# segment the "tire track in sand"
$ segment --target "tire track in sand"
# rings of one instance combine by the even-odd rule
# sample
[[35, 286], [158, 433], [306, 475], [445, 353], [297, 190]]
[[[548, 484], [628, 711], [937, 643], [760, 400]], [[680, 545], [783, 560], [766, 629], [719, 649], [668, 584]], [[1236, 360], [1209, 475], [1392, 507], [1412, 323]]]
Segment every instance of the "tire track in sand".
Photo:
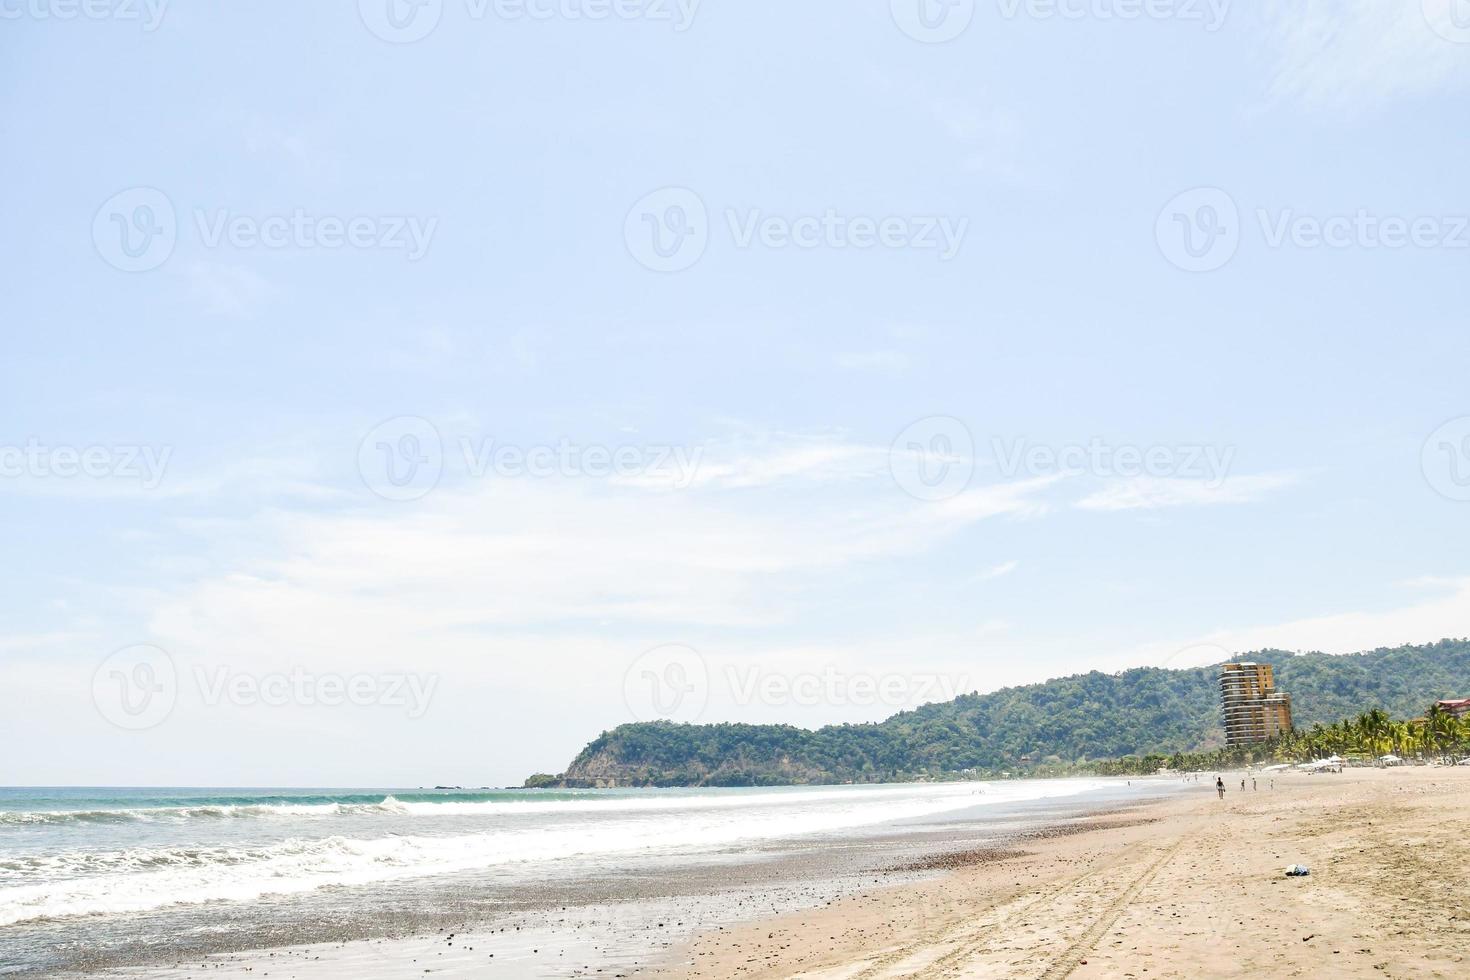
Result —
[[906, 943], [880, 956], [858, 972], [848, 975], [847, 980], [881, 980], [885, 978], [935, 976], [934, 971], [947, 969], [958, 964], [975, 952], [969, 947], [953, 950], [928, 963], [913, 963], [911, 967], [919, 972], [896, 972], [904, 969], [904, 963], [931, 953], [936, 945], [951, 945], [969, 941], [987, 919], [992, 921], [997, 913], [1006, 918], [1022, 915], [1073, 890], [1109, 870], [1130, 855], [1125, 849], [1102, 859], [1081, 874], [1049, 887], [1014, 908], [1014, 900], [993, 903], [978, 911], [982, 918], [977, 921], [977, 911], [972, 909], [947, 916], [934, 926], [923, 931], [919, 938]]
[[1041, 976], [1040, 980], [1062, 980], [1071, 974], [1102, 937], [1112, 928], [1124, 910], [1153, 879], [1164, 866], [1174, 858], [1188, 840], [1181, 838], [1147, 867], [1114, 901], [1109, 904], [1078, 940], [1074, 941]]

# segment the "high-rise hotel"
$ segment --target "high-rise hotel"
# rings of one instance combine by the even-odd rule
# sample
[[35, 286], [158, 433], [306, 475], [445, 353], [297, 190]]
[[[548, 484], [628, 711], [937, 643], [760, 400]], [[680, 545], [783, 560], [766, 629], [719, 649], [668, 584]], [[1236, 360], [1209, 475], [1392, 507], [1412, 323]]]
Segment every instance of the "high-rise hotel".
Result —
[[1265, 741], [1292, 727], [1290, 694], [1275, 689], [1272, 665], [1249, 662], [1222, 664], [1219, 680], [1223, 720], [1227, 746], [1245, 745]]

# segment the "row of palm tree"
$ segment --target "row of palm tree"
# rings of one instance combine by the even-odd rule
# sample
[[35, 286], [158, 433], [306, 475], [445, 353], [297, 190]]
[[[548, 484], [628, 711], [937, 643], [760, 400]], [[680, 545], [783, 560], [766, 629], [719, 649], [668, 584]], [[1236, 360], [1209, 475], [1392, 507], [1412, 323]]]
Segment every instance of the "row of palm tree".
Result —
[[1284, 761], [1326, 757], [1333, 754], [1376, 758], [1390, 754], [1405, 758], [1458, 757], [1465, 754], [1470, 738], [1470, 716], [1459, 718], [1435, 704], [1423, 718], [1396, 721], [1377, 707], [1353, 718], [1326, 725], [1317, 724], [1306, 730], [1294, 730], [1284, 733], [1276, 740], [1275, 749]]
[[1338, 756], [1372, 761], [1391, 754], [1404, 759], [1444, 759], [1453, 763], [1470, 755], [1470, 715], [1457, 717], [1436, 704], [1420, 719], [1395, 720], [1378, 707], [1329, 725], [1318, 723], [1306, 729], [1291, 729], [1266, 742], [1193, 753], [1158, 754], [1092, 762], [1087, 768], [1105, 775], [1143, 775], [1166, 767], [1179, 771], [1206, 771], [1262, 764], [1302, 762]]

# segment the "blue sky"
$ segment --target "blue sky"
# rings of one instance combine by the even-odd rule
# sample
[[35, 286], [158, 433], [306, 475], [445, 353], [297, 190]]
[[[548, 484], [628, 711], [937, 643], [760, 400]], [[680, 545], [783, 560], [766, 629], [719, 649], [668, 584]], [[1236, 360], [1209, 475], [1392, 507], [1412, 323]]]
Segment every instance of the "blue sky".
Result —
[[[1466, 633], [1470, 571], [1463, 557], [1470, 477], [1467, 305], [1470, 12], [1442, 3], [998, 2], [842, 2], [438, 4], [257, 4], [230, 10], [103, 2], [81, 17], [62, 0], [4, 4], [6, 356], [0, 362], [0, 518], [11, 559], [0, 572], [0, 738], [33, 749], [6, 757], [0, 783], [345, 784], [499, 783], [562, 766], [590, 736], [652, 715], [803, 724], [874, 719], [941, 694], [1134, 665], [1201, 663], [1265, 645], [1340, 652]], [[360, 686], [353, 703], [332, 703], [331, 679]]]

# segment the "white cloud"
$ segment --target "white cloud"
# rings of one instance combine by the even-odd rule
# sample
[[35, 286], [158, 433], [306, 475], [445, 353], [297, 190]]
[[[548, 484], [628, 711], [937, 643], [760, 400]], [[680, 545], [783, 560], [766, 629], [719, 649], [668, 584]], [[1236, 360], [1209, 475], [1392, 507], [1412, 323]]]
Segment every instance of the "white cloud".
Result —
[[256, 516], [232, 531], [217, 529], [217, 539], [247, 542], [245, 558], [218, 557], [218, 570], [156, 604], [151, 625], [156, 640], [171, 648], [205, 650], [234, 657], [323, 655], [390, 663], [412, 649], [415, 657], [472, 656], [496, 645], [499, 634], [542, 629], [552, 634], [596, 624], [623, 629], [673, 630], [712, 626], [766, 626], [791, 619], [795, 593], [814, 576], [830, 579], [863, 562], [920, 552], [973, 523], [1002, 516], [1025, 517], [1041, 512], [1035, 496], [1047, 481], [1031, 481], [971, 491], [935, 505], [913, 500], [897, 490], [832, 508], [821, 491], [795, 509], [706, 491], [656, 494], [593, 480], [489, 480], [462, 490], [435, 492], [405, 512], [402, 508], [326, 514], [271, 512]]
[[1308, 108], [1354, 109], [1374, 106], [1398, 97], [1420, 95], [1464, 85], [1470, 78], [1470, 48], [1454, 42], [1434, 28], [1451, 29], [1450, 8], [1459, 0], [1334, 0], [1293, 0], [1266, 6], [1264, 17], [1268, 49], [1274, 53], [1276, 63], [1269, 91], [1271, 98], [1299, 103]]
[[[780, 483], [831, 483], [887, 476], [888, 452], [885, 448], [825, 439], [782, 436], [776, 440], [753, 445], [726, 442], [705, 444], [690, 453], [689, 458], [694, 461], [691, 487], [751, 488], [771, 486]], [[673, 485], [670, 472], [659, 470], [618, 481], [627, 485], [652, 487]]]
[[1209, 481], [1177, 478], [1141, 477], [1119, 481], [1087, 496], [1074, 505], [1080, 509], [1096, 511], [1113, 511], [1257, 502], [1273, 492], [1294, 484], [1298, 480], [1294, 475], [1280, 473], [1226, 478], [1217, 484]]
[[1444, 638], [1470, 636], [1470, 579], [1419, 578], [1404, 586], [1433, 593], [1409, 603], [1384, 609], [1331, 612], [1275, 624], [1222, 628], [1187, 639], [1152, 642], [1108, 660], [1117, 669], [1141, 666], [1194, 667], [1226, 661], [1244, 652], [1265, 649], [1282, 649], [1296, 652], [1355, 653], [1382, 647], [1434, 642]]

